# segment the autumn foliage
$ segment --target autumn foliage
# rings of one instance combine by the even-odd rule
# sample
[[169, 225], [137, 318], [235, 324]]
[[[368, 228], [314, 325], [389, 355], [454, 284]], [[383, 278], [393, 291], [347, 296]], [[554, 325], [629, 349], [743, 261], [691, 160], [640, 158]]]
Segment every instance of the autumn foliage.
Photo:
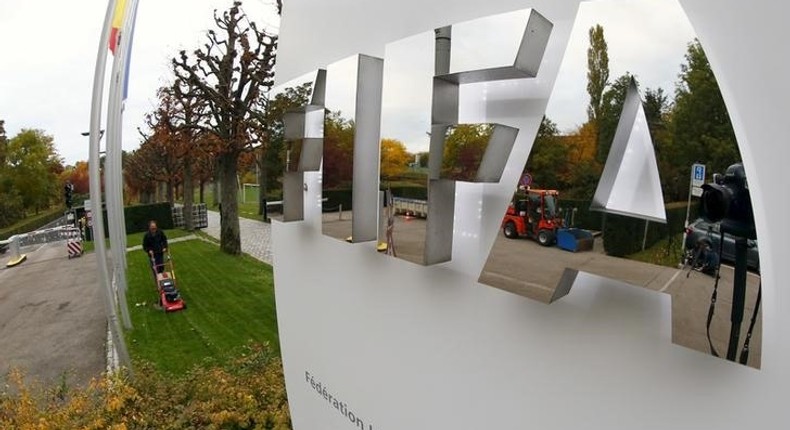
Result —
[[70, 181], [74, 187], [74, 193], [79, 194], [87, 194], [89, 191], [89, 178], [88, 163], [85, 161], [79, 161], [72, 167], [67, 167], [61, 175], [62, 182]]
[[148, 365], [137, 366], [134, 378], [124, 373], [105, 376], [82, 388], [69, 388], [63, 385], [48, 389], [24, 383], [24, 374], [18, 371], [9, 372], [7, 388], [0, 393], [0, 429], [243, 429], [265, 429], [282, 430], [291, 428], [281, 362], [267, 347], [249, 346], [243, 356], [225, 365], [198, 367], [184, 376], [162, 375]]
[[405, 172], [412, 157], [407, 151], [405, 144], [395, 139], [382, 139], [380, 153], [380, 172], [382, 178], [395, 178], [401, 175]]

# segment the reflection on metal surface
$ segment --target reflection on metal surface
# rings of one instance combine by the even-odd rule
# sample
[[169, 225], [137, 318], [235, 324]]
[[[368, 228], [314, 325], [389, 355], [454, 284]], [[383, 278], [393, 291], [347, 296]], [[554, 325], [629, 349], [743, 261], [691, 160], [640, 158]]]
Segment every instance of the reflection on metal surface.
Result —
[[308, 83], [312, 84], [310, 104], [299, 109], [286, 113], [283, 119], [284, 125], [284, 134], [287, 146], [286, 167], [283, 179], [283, 218], [285, 222], [300, 221], [304, 219], [304, 204], [305, 194], [304, 173], [320, 169], [323, 146], [324, 109], [326, 70], [319, 70], [284, 84], [272, 91], [271, 98], [287, 88], [291, 88]]
[[596, 190], [590, 210], [634, 217], [666, 224], [666, 214], [659, 174], [654, 148], [642, 102], [635, 82], [632, 78], [616, 132], [601, 179]]
[[365, 55], [355, 55], [328, 66], [325, 97], [326, 116], [324, 130], [324, 160], [322, 184], [324, 190], [340, 189], [345, 191], [350, 187], [352, 191], [352, 213], [351, 229], [342, 235], [355, 243], [376, 240], [378, 232], [378, 182], [370, 179], [378, 177], [383, 69], [383, 60]]
[[[441, 79], [461, 84], [511, 79], [536, 78], [553, 26], [552, 23], [533, 9], [483, 18], [454, 25], [452, 32], [451, 55], [449, 71]], [[521, 37], [510, 37], [521, 32]], [[496, 32], [491, 32], [491, 28], [497, 28]], [[499, 49], [490, 49], [495, 45]]]
[[495, 183], [499, 182], [518, 133], [518, 129], [498, 124], [475, 124], [473, 125], [456, 125], [448, 127], [445, 136], [445, 150], [440, 177], [444, 179], [481, 183]]
[[[450, 261], [452, 256], [455, 197], [455, 186], [443, 183], [447, 178], [442, 172], [446, 157], [445, 144], [449, 133], [458, 130], [459, 85], [509, 79], [534, 78], [537, 74], [553, 25], [533, 9], [479, 19], [436, 30], [435, 75], [433, 82], [432, 122], [429, 162], [428, 216], [424, 260], [425, 266]], [[491, 135], [482, 157], [468, 159], [468, 165], [462, 168], [474, 182], [498, 182], [514, 144], [518, 129], [495, 124], [487, 125], [464, 125], [472, 128], [491, 127]], [[504, 54], [492, 58], [482, 53], [495, 51], [489, 48], [496, 44]], [[492, 24], [497, 25], [499, 31], [492, 35]], [[508, 32], [508, 28], [520, 30], [516, 33]], [[451, 173], [448, 178], [459, 178]]]

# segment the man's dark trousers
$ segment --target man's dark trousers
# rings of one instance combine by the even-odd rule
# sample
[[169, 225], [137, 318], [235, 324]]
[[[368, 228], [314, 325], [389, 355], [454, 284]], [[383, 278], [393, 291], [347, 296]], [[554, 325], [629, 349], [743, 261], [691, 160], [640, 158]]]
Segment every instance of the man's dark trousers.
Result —
[[155, 272], [158, 273], [163, 273], [164, 269], [164, 254], [160, 252], [161, 253], [158, 253], [154, 252], [154, 256]]

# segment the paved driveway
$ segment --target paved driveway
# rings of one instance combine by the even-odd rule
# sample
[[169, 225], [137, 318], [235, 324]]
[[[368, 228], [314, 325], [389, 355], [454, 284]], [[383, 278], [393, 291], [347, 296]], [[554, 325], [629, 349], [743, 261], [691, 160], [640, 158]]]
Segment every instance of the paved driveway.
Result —
[[105, 344], [107, 336], [107, 323], [96, 271], [96, 260], [93, 254], [68, 260], [64, 243], [56, 243], [41, 247], [33, 252], [28, 249], [28, 260], [15, 268], [6, 269], [7, 255], [0, 259], [0, 384], [11, 367], [21, 368], [31, 377], [46, 382], [57, 382], [65, 372], [70, 383], [84, 384], [105, 370], [106, 362]]
[[[479, 279], [481, 283], [547, 303], [552, 296], [566, 268], [570, 267], [592, 274], [622, 281], [635, 286], [670, 294], [672, 298], [672, 342], [709, 354], [709, 348], [706, 333], [706, 320], [714, 283], [712, 277], [696, 272], [682, 272], [676, 268], [666, 267], [608, 256], [603, 253], [602, 244], [598, 239], [593, 251], [574, 253], [567, 252], [555, 247], [542, 247], [534, 241], [506, 239], [500, 231]], [[398, 257], [419, 264], [422, 260], [426, 224], [425, 220], [397, 217], [395, 227], [395, 241]], [[732, 267], [723, 266], [721, 275], [719, 299], [711, 331], [714, 344], [720, 353], [726, 353], [729, 336], [733, 273]], [[336, 214], [324, 214], [323, 233], [339, 239], [346, 238], [350, 234], [351, 214], [347, 213], [340, 217]], [[741, 344], [744, 338], [756, 299], [760, 277], [750, 272], [748, 279], [748, 287], [744, 322], [742, 326]], [[761, 366], [761, 316], [755, 330], [749, 364], [755, 367]]]

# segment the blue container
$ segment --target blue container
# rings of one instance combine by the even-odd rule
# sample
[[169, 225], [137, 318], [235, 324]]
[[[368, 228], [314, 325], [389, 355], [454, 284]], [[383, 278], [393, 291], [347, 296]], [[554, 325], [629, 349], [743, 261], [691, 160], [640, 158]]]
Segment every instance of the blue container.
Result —
[[594, 239], [592, 233], [586, 230], [574, 228], [570, 228], [568, 229], [559, 229], [557, 232], [557, 246], [562, 249], [567, 251], [576, 252], [592, 250], [593, 249]]

